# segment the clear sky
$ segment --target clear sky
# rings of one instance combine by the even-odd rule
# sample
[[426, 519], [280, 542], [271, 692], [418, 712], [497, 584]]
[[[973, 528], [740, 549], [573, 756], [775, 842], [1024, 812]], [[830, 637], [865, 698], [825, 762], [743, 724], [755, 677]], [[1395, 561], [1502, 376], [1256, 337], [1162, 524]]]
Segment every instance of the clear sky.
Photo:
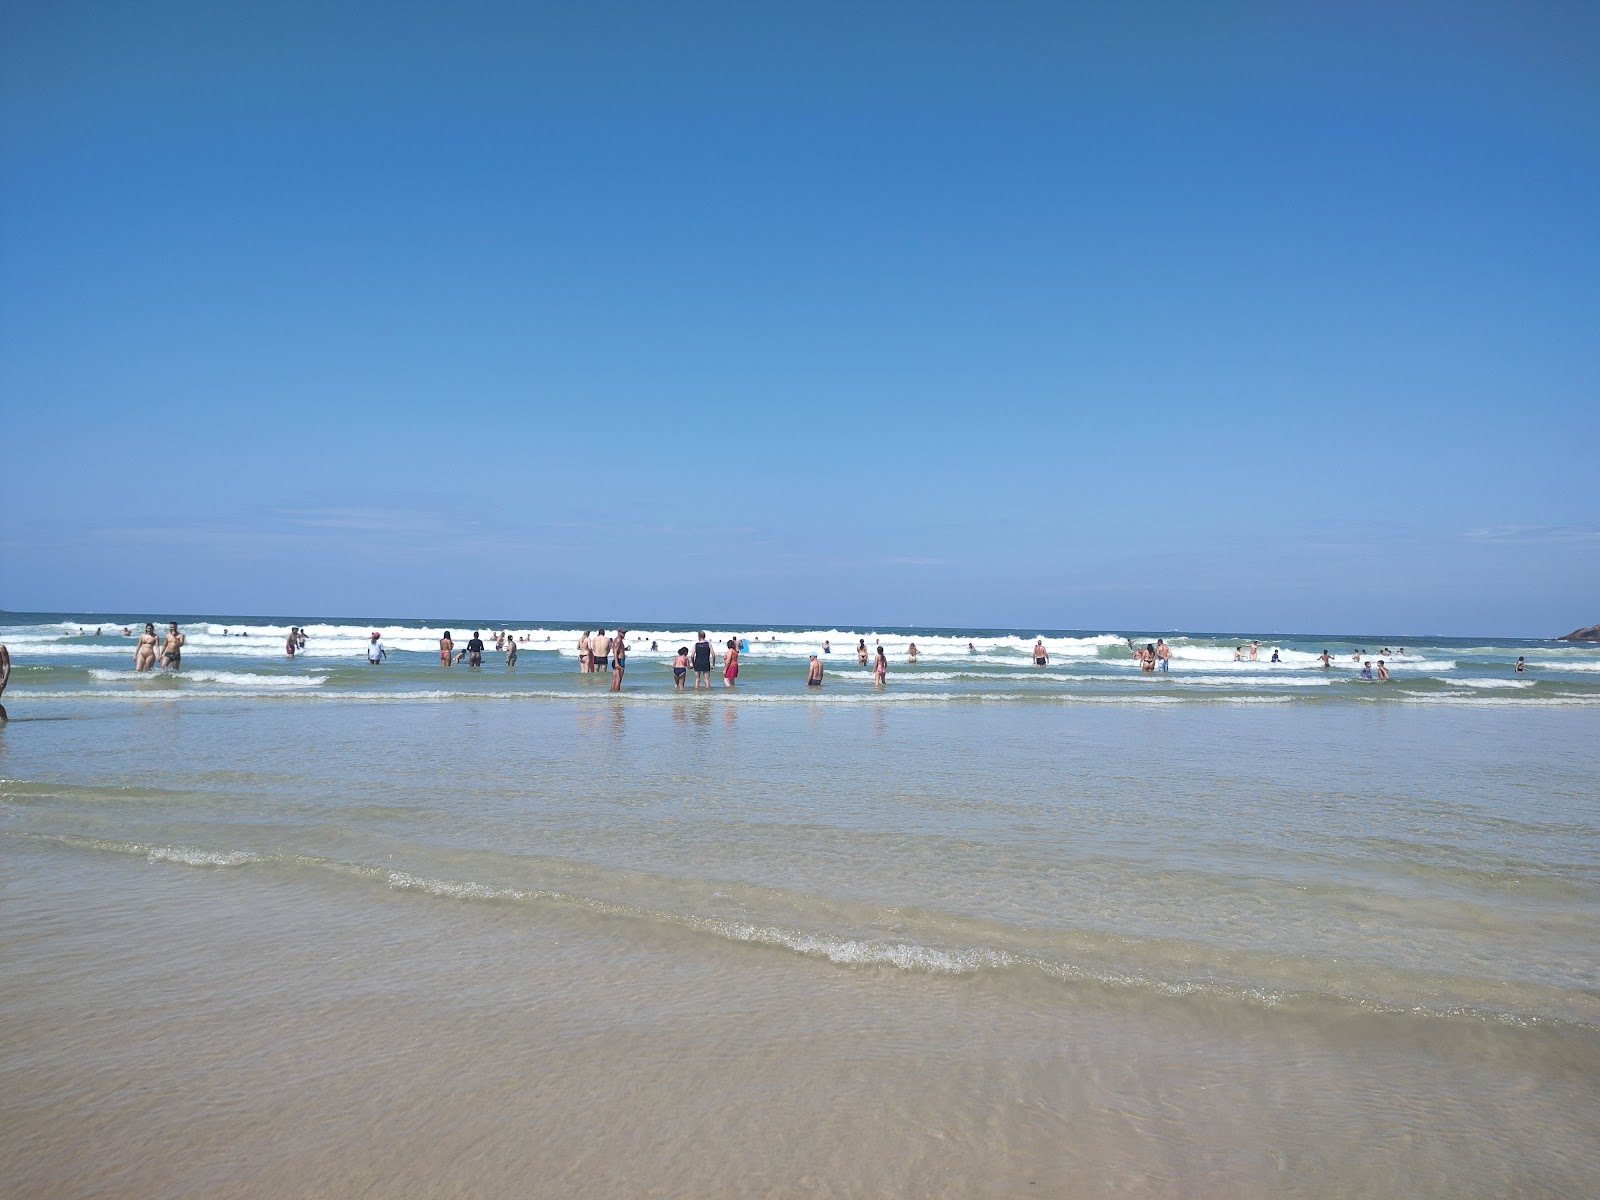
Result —
[[1600, 7], [1593, 4], [1016, 4], [44, 3], [0, 1], [0, 608], [688, 621], [1556, 635], [1600, 617]]

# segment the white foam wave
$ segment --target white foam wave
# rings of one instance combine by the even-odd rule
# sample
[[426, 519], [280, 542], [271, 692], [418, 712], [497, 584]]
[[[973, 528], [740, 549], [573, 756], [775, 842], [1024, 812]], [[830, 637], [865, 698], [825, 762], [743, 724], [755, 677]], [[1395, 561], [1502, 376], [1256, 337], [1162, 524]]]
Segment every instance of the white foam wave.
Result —
[[230, 686], [281, 689], [316, 687], [326, 683], [328, 675], [276, 675], [259, 673], [200, 670], [187, 670], [176, 673], [136, 673], [130, 670], [110, 670], [92, 667], [88, 672], [91, 678], [106, 682], [148, 683], [159, 680], [171, 683], [197, 682]]

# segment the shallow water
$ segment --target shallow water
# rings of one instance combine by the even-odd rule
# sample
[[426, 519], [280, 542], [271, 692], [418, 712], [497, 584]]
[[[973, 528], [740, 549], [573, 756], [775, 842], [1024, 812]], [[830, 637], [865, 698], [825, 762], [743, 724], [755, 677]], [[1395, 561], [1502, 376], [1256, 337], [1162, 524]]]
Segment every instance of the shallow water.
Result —
[[[1102, 1195], [1591, 1194], [1600, 1180], [1599, 778], [1593, 706], [1375, 701], [1252, 703], [995, 702], [793, 690], [791, 675], [695, 697], [660, 688], [613, 697], [579, 678], [527, 689], [463, 670], [442, 690], [430, 666], [320, 667], [330, 684], [276, 689], [158, 680], [13, 684], [0, 740], [0, 834], [6, 1142], [25, 1152], [24, 1194], [466, 1192], [567, 1195], [1032, 1194]], [[305, 665], [247, 661], [229, 670], [304, 673]]]

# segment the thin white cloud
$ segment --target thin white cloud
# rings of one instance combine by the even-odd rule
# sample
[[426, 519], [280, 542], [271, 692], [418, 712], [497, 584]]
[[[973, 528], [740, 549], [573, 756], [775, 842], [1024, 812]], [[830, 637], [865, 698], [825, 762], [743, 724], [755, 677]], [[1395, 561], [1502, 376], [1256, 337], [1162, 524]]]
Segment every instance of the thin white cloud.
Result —
[[1466, 532], [1465, 536], [1468, 540], [1501, 544], [1543, 544], [1600, 541], [1600, 525], [1559, 525], [1506, 523], [1476, 528]]

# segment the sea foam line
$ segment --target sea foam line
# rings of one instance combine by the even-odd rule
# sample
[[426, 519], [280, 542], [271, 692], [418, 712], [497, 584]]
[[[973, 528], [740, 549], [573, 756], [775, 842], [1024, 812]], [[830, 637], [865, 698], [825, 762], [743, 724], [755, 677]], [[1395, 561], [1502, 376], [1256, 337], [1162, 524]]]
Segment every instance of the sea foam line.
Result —
[[253, 865], [281, 865], [320, 869], [383, 883], [392, 890], [418, 893], [440, 900], [518, 904], [545, 903], [635, 921], [669, 924], [726, 941], [780, 950], [850, 968], [881, 967], [915, 973], [958, 976], [1025, 968], [1059, 981], [1154, 993], [1171, 997], [1210, 996], [1275, 1008], [1294, 1003], [1334, 1002], [1374, 1013], [1441, 1018], [1463, 1018], [1524, 1026], [1565, 1026], [1600, 1032], [1600, 1024], [1523, 1012], [1485, 1009], [1461, 1004], [1407, 1004], [1342, 992], [1293, 990], [1204, 979], [1169, 979], [1140, 972], [1088, 967], [1045, 955], [996, 947], [941, 944], [905, 939], [883, 939], [663, 910], [552, 890], [507, 887], [466, 880], [443, 879], [402, 870], [299, 854], [268, 855], [249, 850], [213, 850], [23, 832], [2, 832], [0, 837], [14, 837], [67, 847], [122, 854], [143, 854], [151, 863], [208, 868]]

